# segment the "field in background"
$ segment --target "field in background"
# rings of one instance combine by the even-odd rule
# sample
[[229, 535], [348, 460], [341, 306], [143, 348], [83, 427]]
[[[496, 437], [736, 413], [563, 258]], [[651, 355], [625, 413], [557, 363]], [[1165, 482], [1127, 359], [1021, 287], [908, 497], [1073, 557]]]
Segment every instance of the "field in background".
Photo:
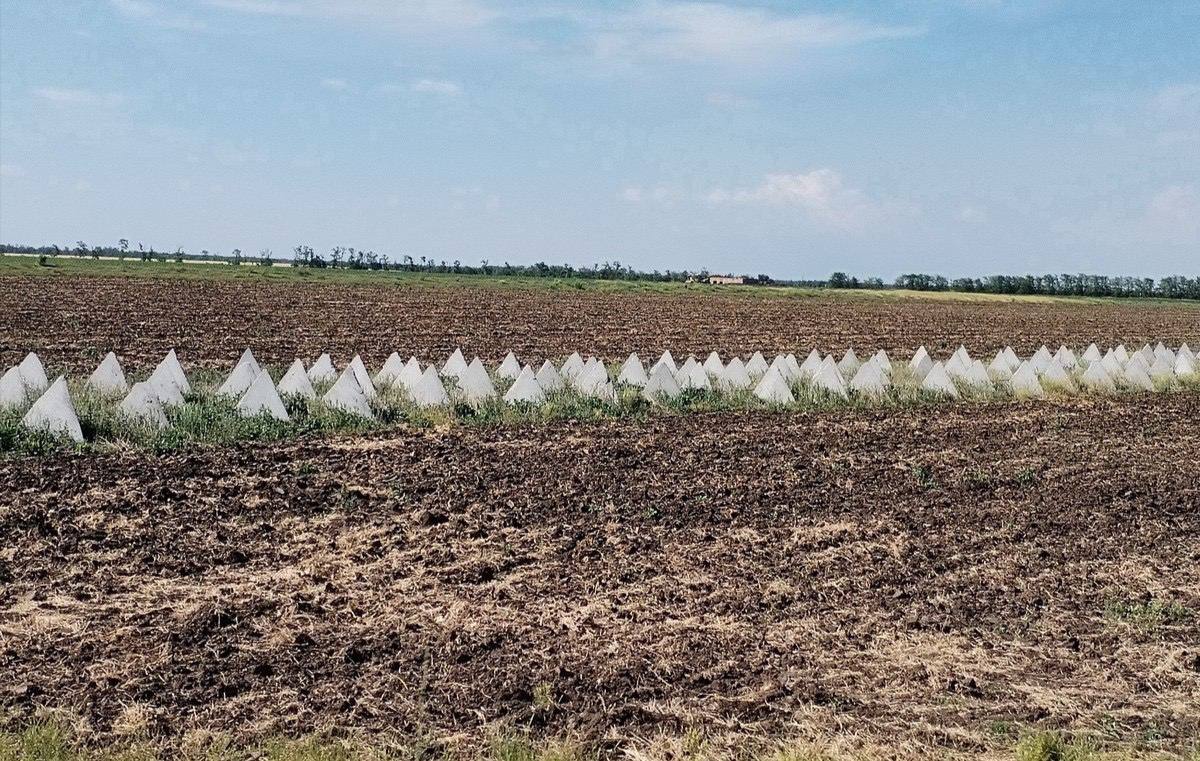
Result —
[[[0, 298], [6, 321], [0, 333], [0, 363], [10, 364], [34, 349], [50, 364], [88, 372], [109, 349], [134, 366], [153, 365], [173, 346], [186, 366], [228, 367], [247, 345], [264, 361], [283, 364], [329, 351], [339, 363], [358, 353], [376, 368], [391, 351], [440, 362], [456, 347], [494, 362], [512, 349], [524, 363], [563, 358], [574, 351], [616, 360], [635, 350], [648, 359], [669, 348], [678, 356], [790, 351], [803, 355], [815, 347], [828, 351], [885, 349], [905, 359], [920, 344], [944, 356], [963, 342], [975, 354], [991, 353], [1007, 344], [1026, 355], [1043, 343], [1082, 348], [1089, 343], [1200, 342], [1200, 302], [977, 296], [879, 291], [834, 291], [528, 279], [510, 282], [491, 278], [239, 267], [72, 261], [41, 269], [33, 259], [0, 259]], [[121, 272], [156, 273], [153, 277], [125, 277]]]
[[713, 294], [738, 298], [814, 298], [840, 300], [895, 301], [920, 300], [939, 301], [1100, 304], [1131, 302], [1199, 308], [1196, 304], [1177, 299], [1028, 295], [919, 291], [896, 289], [830, 289], [789, 286], [720, 286], [696, 283], [662, 282], [516, 276], [493, 276], [392, 271], [370, 271], [350, 269], [315, 269], [284, 266], [231, 265], [211, 263], [190, 263], [95, 260], [71, 257], [54, 258], [43, 266], [31, 255], [0, 255], [0, 276], [87, 276], [139, 278], [225, 279], [249, 282], [376, 285], [408, 287], [486, 287], [559, 291], [589, 291], [607, 293]]

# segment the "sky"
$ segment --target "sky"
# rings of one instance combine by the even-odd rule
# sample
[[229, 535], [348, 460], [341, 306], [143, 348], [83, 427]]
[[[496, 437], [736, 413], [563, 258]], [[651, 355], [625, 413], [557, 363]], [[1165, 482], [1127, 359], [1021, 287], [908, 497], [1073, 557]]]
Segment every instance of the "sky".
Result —
[[449, 261], [589, 263], [614, 260], [641, 269], [683, 269], [820, 279], [835, 271], [888, 278], [913, 270], [954, 276], [1061, 271], [1148, 276], [1200, 274], [1200, 2], [1076, 0], [672, 1], [394, 0], [0, 0], [0, 241], [26, 244], [144, 242], [161, 250], [272, 252], [280, 258], [302, 243], [321, 251], [336, 245]]

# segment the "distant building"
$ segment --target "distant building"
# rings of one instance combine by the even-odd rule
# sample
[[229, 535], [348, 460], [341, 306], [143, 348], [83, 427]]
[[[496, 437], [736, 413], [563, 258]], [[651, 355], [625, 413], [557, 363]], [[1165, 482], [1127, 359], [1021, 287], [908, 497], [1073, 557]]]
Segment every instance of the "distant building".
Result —
[[745, 276], [709, 276], [707, 280], [708, 284], [725, 285], [741, 285], [745, 284]]

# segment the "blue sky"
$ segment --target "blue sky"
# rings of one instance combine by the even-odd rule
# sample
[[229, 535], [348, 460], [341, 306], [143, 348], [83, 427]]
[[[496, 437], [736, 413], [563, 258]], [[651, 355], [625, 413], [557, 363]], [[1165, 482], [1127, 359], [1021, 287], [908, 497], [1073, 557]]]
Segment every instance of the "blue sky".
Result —
[[441, 260], [586, 263], [614, 259], [639, 267], [767, 273], [782, 277], [821, 277], [836, 269], [889, 278], [908, 270], [967, 276], [1001, 272], [1082, 271], [1156, 276], [1200, 269], [1200, 3], [1044, 0], [882, 0], [875, 2], [564, 2], [351, 0], [0, 0], [0, 240], [25, 243], [143, 241], [161, 248], [290, 252], [294, 244], [345, 245]]

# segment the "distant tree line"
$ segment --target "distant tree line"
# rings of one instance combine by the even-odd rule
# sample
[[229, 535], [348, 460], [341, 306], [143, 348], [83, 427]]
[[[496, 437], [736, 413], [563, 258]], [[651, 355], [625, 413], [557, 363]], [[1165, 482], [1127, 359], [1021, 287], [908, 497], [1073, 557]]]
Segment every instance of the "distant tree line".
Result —
[[[776, 280], [765, 274], [744, 277], [747, 285], [781, 285], [846, 289], [897, 289], [975, 293], [1131, 297], [1153, 297], [1200, 300], [1200, 277], [1170, 276], [1159, 279], [1081, 274], [1014, 275], [993, 275], [981, 278], [954, 278], [918, 273], [901, 275], [890, 284], [877, 277], [860, 278], [836, 271], [826, 280]], [[296, 267], [480, 275], [664, 282], [703, 282], [711, 273], [707, 270], [639, 270], [616, 261], [580, 266], [539, 262], [526, 265], [483, 261], [478, 265], [406, 255], [393, 259], [376, 251], [337, 246], [322, 255], [306, 244], [294, 247], [291, 264]], [[204, 250], [189, 254], [181, 248], [166, 252], [121, 238], [116, 246], [90, 246], [83, 241], [64, 246], [53, 245], [39, 246], [0, 244], [0, 253], [36, 254], [42, 261], [61, 255], [153, 261], [217, 261], [234, 265], [251, 264], [270, 267], [277, 261], [270, 249], [260, 250], [256, 256], [247, 256], [238, 248], [225, 255]]]
[[[969, 293], [1127, 297], [1157, 297], [1175, 299], [1200, 299], [1200, 278], [1175, 275], [1158, 279], [1084, 274], [1008, 275], [992, 275], [981, 278], [962, 278], [948, 279], [943, 276], [918, 273], [900, 275], [892, 284], [894, 288], [921, 291], [945, 291]], [[832, 275], [828, 281], [829, 287], [846, 288], [878, 288], [882, 284], [877, 277], [860, 281], [841, 272]]]

